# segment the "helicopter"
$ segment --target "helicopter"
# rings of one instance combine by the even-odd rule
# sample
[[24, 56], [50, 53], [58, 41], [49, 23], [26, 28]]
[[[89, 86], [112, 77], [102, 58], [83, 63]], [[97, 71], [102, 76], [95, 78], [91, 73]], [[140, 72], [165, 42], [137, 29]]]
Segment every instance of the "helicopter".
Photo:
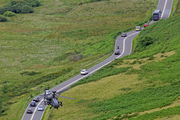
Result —
[[[55, 91], [50, 92], [50, 91], [46, 89], [46, 88], [45, 86], [44, 95], [39, 95], [44, 97], [44, 105], [51, 105], [50, 109], [53, 107], [57, 109], [61, 106], [62, 106], [62, 101], [58, 101], [58, 98], [56, 97], [61, 97], [74, 100], [76, 99], [68, 97], [57, 95], [59, 94]], [[41, 91], [43, 90], [39, 89], [37, 90], [41, 90]], [[50, 94], [47, 94], [48, 93]]]

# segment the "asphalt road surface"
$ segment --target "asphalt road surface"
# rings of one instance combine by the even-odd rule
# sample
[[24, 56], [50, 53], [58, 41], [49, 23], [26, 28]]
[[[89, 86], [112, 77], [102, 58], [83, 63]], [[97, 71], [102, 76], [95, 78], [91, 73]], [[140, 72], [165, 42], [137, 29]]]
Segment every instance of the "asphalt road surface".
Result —
[[[80, 74], [74, 77], [55, 87], [49, 90], [54, 91], [55, 91], [59, 92], [64, 90], [81, 79], [86, 77], [90, 75], [104, 66], [108, 64], [117, 58], [121, 58], [122, 57], [130, 54], [132, 50], [132, 42], [134, 38], [140, 31], [134, 31], [136, 30], [127, 33], [127, 37], [123, 37], [119, 36], [116, 40], [115, 46], [115, 50], [117, 49], [117, 45], [119, 45], [119, 49], [121, 52], [121, 54], [120, 55], [116, 55], [112, 54], [110, 57], [98, 64], [94, 66], [89, 69], [88, 70], [89, 73], [86, 75], [80, 75]], [[159, 0], [159, 2], [157, 8], [158, 9], [162, 11], [162, 15], [161, 18], [164, 19], [168, 18], [171, 12], [171, 8], [172, 6], [173, 0]], [[22, 118], [22, 120], [41, 120], [43, 116], [45, 110], [43, 111], [37, 111], [37, 107], [31, 107], [33, 109], [33, 114], [28, 114], [25, 112]], [[44, 105], [43, 99], [40, 99], [40, 102], [38, 102], [37, 106], [42, 105], [43, 105], [45, 109], [47, 106]], [[154, 23], [154, 21], [151, 21], [150, 24]], [[27, 108], [29, 108], [30, 107], [29, 104]]]

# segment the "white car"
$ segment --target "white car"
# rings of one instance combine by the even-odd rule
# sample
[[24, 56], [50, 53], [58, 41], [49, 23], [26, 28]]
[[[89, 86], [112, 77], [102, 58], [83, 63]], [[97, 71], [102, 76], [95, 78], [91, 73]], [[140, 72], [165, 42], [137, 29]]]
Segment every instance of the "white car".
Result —
[[81, 71], [81, 75], [85, 75], [89, 73], [88, 72], [86, 69], [84, 69]]
[[39, 105], [38, 107], [38, 111], [43, 111], [44, 110], [43, 105]]
[[46, 90], [46, 95], [50, 95], [51, 94], [50, 90]]

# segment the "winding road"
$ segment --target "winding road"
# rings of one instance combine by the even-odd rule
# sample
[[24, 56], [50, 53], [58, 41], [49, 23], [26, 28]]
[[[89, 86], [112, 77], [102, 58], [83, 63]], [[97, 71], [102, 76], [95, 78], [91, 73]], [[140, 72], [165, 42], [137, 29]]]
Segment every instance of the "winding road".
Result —
[[[55, 87], [49, 90], [54, 91], [60, 92], [66, 89], [73, 84], [79, 81], [79, 80], [84, 78], [90, 75], [104, 66], [108, 64], [117, 58], [122, 58], [122, 57], [130, 54], [132, 50], [132, 42], [135, 36], [139, 34], [141, 32], [139, 31], [134, 31], [136, 30], [127, 33], [127, 37], [123, 37], [119, 36], [116, 40], [115, 46], [119, 45], [121, 53], [120, 55], [116, 55], [112, 54], [110, 57], [98, 64], [94, 66], [89, 69], [88, 70], [89, 74], [85, 75], [80, 75], [80, 74], [74, 77]], [[159, 0], [157, 8], [158, 9], [162, 11], [162, 15], [161, 18], [164, 19], [168, 18], [170, 16], [172, 4], [173, 4], [173, 0]], [[22, 120], [41, 120], [43, 116], [45, 110], [43, 111], [37, 111], [37, 107], [31, 107], [33, 110], [33, 114], [26, 114], [26, 110], [22, 118]], [[44, 105], [43, 99], [40, 99], [40, 102], [38, 102], [37, 106], [42, 105], [43, 105], [45, 109], [47, 106]], [[151, 21], [150, 24], [154, 23], [154, 21]], [[115, 49], [116, 51], [116, 46]], [[29, 105], [28, 106], [29, 108]]]

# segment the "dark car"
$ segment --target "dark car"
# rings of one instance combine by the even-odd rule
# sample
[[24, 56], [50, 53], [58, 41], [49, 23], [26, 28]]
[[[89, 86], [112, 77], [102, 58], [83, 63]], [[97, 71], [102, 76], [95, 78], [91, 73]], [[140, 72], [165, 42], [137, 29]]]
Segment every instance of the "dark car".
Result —
[[120, 51], [118, 50], [116, 50], [114, 54], [116, 55], [120, 55]]
[[31, 101], [30, 104], [31, 107], [36, 107], [36, 102], [35, 101]]
[[145, 27], [149, 26], [149, 23], [145, 23], [144, 26]]
[[32, 108], [27, 108], [26, 113], [28, 114], [32, 114], [33, 113]]
[[118, 50], [120, 48], [118, 43], [117, 48]]
[[39, 101], [39, 97], [34, 97], [33, 101], [38, 102]]
[[121, 36], [122, 37], [126, 37], [128, 35], [126, 33], [122, 33]]

